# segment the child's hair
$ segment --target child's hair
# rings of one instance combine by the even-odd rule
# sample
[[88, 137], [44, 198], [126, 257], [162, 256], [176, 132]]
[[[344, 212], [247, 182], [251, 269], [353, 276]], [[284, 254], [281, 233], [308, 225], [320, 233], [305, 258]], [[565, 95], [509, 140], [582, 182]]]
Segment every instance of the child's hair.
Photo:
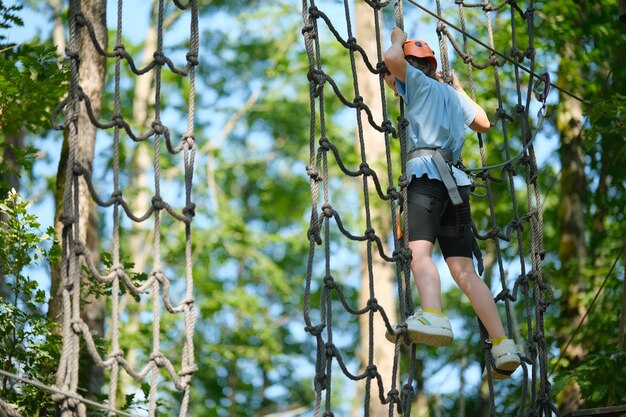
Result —
[[436, 74], [436, 70], [432, 67], [431, 62], [428, 58], [420, 58], [410, 55], [405, 58], [410, 65], [420, 70], [429, 77], [438, 81], [439, 79]]

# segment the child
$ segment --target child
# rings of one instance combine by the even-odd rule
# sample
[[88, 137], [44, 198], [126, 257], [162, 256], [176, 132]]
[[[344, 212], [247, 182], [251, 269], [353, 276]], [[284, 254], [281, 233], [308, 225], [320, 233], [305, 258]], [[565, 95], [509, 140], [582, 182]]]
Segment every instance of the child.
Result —
[[407, 41], [407, 34], [395, 26], [391, 35], [392, 44], [385, 53], [384, 60], [389, 73], [385, 79], [388, 85], [405, 100], [409, 126], [407, 130], [407, 177], [411, 180], [407, 190], [408, 201], [409, 244], [412, 254], [411, 266], [422, 308], [406, 319], [406, 333], [396, 324], [394, 334], [387, 333], [387, 339], [394, 342], [401, 333], [412, 343], [422, 343], [434, 346], [447, 346], [453, 341], [453, 335], [450, 323], [441, 310], [439, 273], [432, 259], [435, 240], [439, 241], [440, 248], [454, 280], [468, 298], [476, 313], [486, 328], [492, 343], [491, 353], [495, 362], [494, 379], [508, 378], [519, 365], [520, 361], [514, 341], [507, 338], [490, 290], [475, 272], [472, 256], [472, 236], [469, 197], [470, 181], [466, 174], [454, 166], [459, 160], [465, 139], [465, 125], [478, 132], [486, 132], [491, 126], [485, 111], [466, 94], [460, 85], [456, 75], [452, 71], [452, 86], [439, 82], [436, 71], [437, 62], [432, 50], [424, 41], [414, 40]]

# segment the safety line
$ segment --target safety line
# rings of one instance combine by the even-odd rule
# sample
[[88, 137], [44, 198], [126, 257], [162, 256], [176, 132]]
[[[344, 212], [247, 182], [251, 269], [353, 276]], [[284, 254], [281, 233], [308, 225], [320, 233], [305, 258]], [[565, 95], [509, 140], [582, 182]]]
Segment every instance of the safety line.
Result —
[[[472, 35], [440, 16], [439, 16], [427, 8], [419, 4], [414, 0], [406, 0], [410, 3], [416, 6], [433, 17], [451, 27], [458, 32], [463, 34], [486, 49], [502, 58], [526, 72], [534, 77], [541, 78], [541, 76], [521, 64], [514, 61], [508, 57], [487, 45]], [[593, 104], [558, 86], [551, 82], [550, 85], [556, 89], [586, 105], [593, 107]]]
[[607, 282], [614, 270], [621, 257], [624, 252], [624, 247], [622, 247], [600, 287], [597, 291], [589, 306], [585, 312], [578, 325], [574, 331], [571, 335], [567, 343], [563, 349], [562, 347], [559, 357], [552, 367], [549, 373], [553, 373], [560, 361], [563, 357], [563, 355], [572, 342], [577, 333], [581, 328], [583, 323], [591, 311], [594, 305]]

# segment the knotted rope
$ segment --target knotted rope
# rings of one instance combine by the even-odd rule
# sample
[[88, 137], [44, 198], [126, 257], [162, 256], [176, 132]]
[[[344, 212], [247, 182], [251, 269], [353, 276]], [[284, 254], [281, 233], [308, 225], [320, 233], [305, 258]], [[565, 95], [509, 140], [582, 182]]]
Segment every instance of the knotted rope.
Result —
[[[384, 387], [375, 364], [369, 364], [361, 375], [348, 369], [344, 355], [333, 342], [333, 297], [339, 298], [341, 307], [354, 315], [379, 314], [392, 331], [385, 309], [394, 306], [382, 306], [371, 298], [366, 306], [349, 306], [341, 286], [330, 274], [335, 261], [331, 248], [331, 220], [346, 239], [376, 244], [381, 259], [394, 265], [396, 269], [398, 307], [403, 320], [413, 312], [408, 247], [408, 222], [403, 218], [403, 238], [399, 239], [393, 227], [394, 254], [385, 253], [382, 244], [387, 236], [378, 236], [368, 224], [363, 234], [348, 230], [341, 218], [340, 211], [332, 205], [329, 171], [330, 155], [344, 175], [368, 177], [375, 186], [374, 196], [389, 203], [391, 216], [395, 225], [398, 205], [404, 205], [403, 216], [407, 213], [405, 152], [407, 124], [402, 101], [397, 127], [389, 120], [385, 105], [381, 114], [374, 114], [358, 94], [358, 81], [354, 79], [354, 100], [324, 71], [320, 37], [328, 33], [349, 52], [353, 79], [356, 75], [354, 59], [362, 59], [373, 76], [380, 77], [384, 68], [381, 42], [377, 36], [377, 60], [376, 65], [351, 35], [349, 2], [344, 1], [349, 39], [343, 39], [327, 14], [316, 5], [314, 0], [303, 0], [302, 6], [304, 42], [309, 60], [310, 111], [311, 115], [308, 171], [312, 198], [309, 257], [305, 287], [304, 310], [305, 328], [316, 341], [315, 415], [333, 416], [332, 399], [333, 363], [337, 364], [345, 377], [355, 381], [365, 379], [377, 380], [378, 396], [365, 392], [364, 416], [369, 415], [368, 402], [377, 396], [381, 403], [389, 405], [389, 417], [396, 412], [410, 416], [410, 404], [416, 393], [414, 385], [416, 351], [411, 348], [402, 393], [394, 385], [399, 371], [399, 346], [396, 346], [391, 387]], [[437, 12], [432, 12], [414, 1], [408, 1], [436, 18], [443, 77], [449, 77], [448, 43], [467, 65], [471, 95], [475, 99], [473, 70], [491, 70], [498, 99], [495, 120], [501, 130], [505, 161], [493, 166], [487, 164], [487, 137], [478, 133], [481, 167], [467, 170], [479, 189], [484, 189], [484, 195], [474, 195], [487, 199], [490, 231], [482, 232], [474, 225], [476, 237], [493, 242], [502, 291], [494, 298], [505, 305], [508, 334], [515, 335], [510, 305], [518, 299], [518, 289], [523, 293], [527, 329], [525, 349], [522, 353], [523, 378], [520, 382], [519, 415], [552, 415], [555, 409], [550, 399], [550, 385], [547, 378], [547, 353], [543, 315], [552, 298], [552, 291], [542, 278], [541, 263], [544, 255], [542, 210], [533, 142], [534, 137], [529, 110], [533, 86], [541, 80], [546, 86], [538, 115], [538, 131], [543, 119], [549, 79], [534, 73], [534, 1], [530, 0], [527, 10], [523, 12], [519, 2], [504, 2], [496, 6], [486, 2], [471, 4], [458, 0], [460, 27], [443, 18], [441, 2], [437, 0]], [[362, 112], [373, 127], [383, 134], [389, 155], [389, 137], [399, 138], [401, 150], [401, 173], [395, 187], [390, 157], [386, 165], [389, 184], [385, 191], [376, 171], [364, 163], [356, 170], [345, 166], [340, 148], [326, 135], [326, 102], [334, 97], [356, 112], [359, 147], [364, 152], [362, 131], [359, 124]], [[489, 51], [489, 60], [481, 64], [470, 52], [470, 41], [478, 40], [468, 32], [464, 8], [483, 8], [489, 44], [479, 41], [478, 46]], [[505, 55], [497, 51], [493, 35], [492, 13], [510, 12], [512, 47]], [[510, 63], [515, 84], [514, 114], [507, 113], [499, 71]], [[520, 272], [510, 291], [507, 283], [503, 242], [516, 247]], [[504, 227], [497, 222], [495, 185], [504, 185], [509, 196], [510, 219]], [[402, 0], [387, 1], [365, 0], [375, 12], [392, 6], [397, 26], [404, 27]], [[527, 24], [528, 44], [524, 50], [519, 48], [515, 23], [515, 14], [521, 14]], [[314, 321], [311, 295], [318, 274], [320, 291], [319, 321]], [[515, 179], [521, 176], [526, 184], [525, 200], [518, 201]], [[323, 273], [316, 273], [314, 261], [318, 244], [322, 246]], [[487, 371], [492, 417], [496, 411], [491, 373]], [[483, 347], [488, 371], [494, 366], [486, 342]], [[518, 137], [523, 145], [515, 157], [511, 137]], [[368, 219], [370, 196], [365, 186], [363, 200]], [[449, 28], [463, 36], [463, 47], [459, 45]], [[380, 335], [369, 339], [379, 343], [389, 343]], [[384, 84], [380, 83], [380, 95], [385, 103]], [[368, 259], [369, 276], [374, 279], [371, 269], [372, 262]], [[493, 172], [500, 169], [503, 177], [498, 179]], [[519, 121], [518, 130], [511, 126], [511, 121]], [[376, 34], [380, 33], [379, 23], [376, 19]], [[525, 60], [530, 62], [529, 69], [522, 64]], [[487, 334], [481, 324], [484, 341]], [[525, 80], [521, 72], [530, 75]]]

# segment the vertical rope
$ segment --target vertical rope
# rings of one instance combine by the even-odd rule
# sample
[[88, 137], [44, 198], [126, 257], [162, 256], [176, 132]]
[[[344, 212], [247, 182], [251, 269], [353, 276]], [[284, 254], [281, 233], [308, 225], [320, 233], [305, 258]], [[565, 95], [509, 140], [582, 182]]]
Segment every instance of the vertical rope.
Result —
[[[190, 382], [196, 367], [194, 358], [193, 337], [196, 319], [193, 294], [191, 222], [195, 214], [195, 205], [192, 200], [193, 176], [196, 149], [194, 131], [195, 109], [195, 68], [198, 64], [199, 41], [197, 4], [195, 0], [184, 3], [174, 0], [176, 7], [191, 12], [189, 51], [185, 68], [178, 68], [164, 54], [164, 1], [160, 0], [158, 7], [157, 49], [151, 62], [144, 68], [136, 68], [133, 58], [126, 52], [123, 43], [123, 0], [117, 2], [116, 44], [113, 51], [107, 51], [98, 42], [92, 25], [80, 11], [80, 0], [71, 0], [70, 5], [70, 37], [67, 54], [70, 58], [71, 74], [68, 98], [59, 106], [65, 106], [66, 118], [64, 126], [69, 130], [69, 153], [62, 214], [60, 220], [63, 224], [61, 274], [61, 292], [63, 304], [63, 344], [53, 397], [58, 406], [58, 414], [63, 417], [86, 416], [86, 400], [78, 395], [78, 360], [81, 337], [95, 365], [109, 370], [108, 402], [113, 406], [118, 402], [120, 370], [126, 371], [134, 380], [143, 381], [149, 375], [150, 389], [146, 400], [149, 417], [161, 414], [162, 410], [156, 410], [161, 386], [166, 379], [160, 372], [164, 370], [175, 387], [182, 393], [178, 416], [187, 416], [190, 400]], [[124, 131], [132, 141], [139, 142], [153, 139], [154, 194], [151, 207], [147, 213], [139, 215], [133, 213], [124, 198], [120, 185], [120, 140]], [[79, 77], [81, 30], [88, 34], [97, 53], [104, 57], [115, 59], [113, 114], [111, 121], [100, 121], [94, 114], [90, 98], [82, 92]], [[138, 298], [149, 293], [152, 315], [152, 330], [151, 351], [146, 365], [140, 370], [133, 370], [125, 359], [120, 340], [120, 332], [123, 312], [119, 297], [122, 287]], [[113, 181], [109, 201], [102, 200], [95, 188], [89, 168], [81, 166], [77, 159], [78, 139], [78, 118], [81, 111], [81, 102], [91, 123], [98, 129], [113, 129], [112, 159]], [[101, 272], [98, 265], [94, 265], [86, 245], [80, 238], [78, 220], [80, 212], [88, 209], [79, 205], [79, 178], [85, 178], [86, 186], [93, 201], [100, 207], [112, 207], [112, 265], [109, 271]], [[95, 280], [111, 287], [111, 341], [107, 359], [103, 361], [87, 326], [80, 317], [82, 259]], [[134, 75], [140, 75], [155, 69], [155, 114], [150, 131], [138, 135], [123, 118], [121, 104], [121, 64], [125, 59]], [[124, 213], [133, 222], [142, 222], [154, 215], [152, 250], [154, 264], [148, 279], [139, 285], [132, 281], [121, 262], [122, 257], [120, 239], [121, 218]], [[161, 123], [161, 101], [162, 67], [167, 64], [172, 73], [188, 77], [190, 86], [186, 132], [178, 146], [173, 146], [168, 128]], [[161, 217], [165, 213], [185, 226], [185, 251], [184, 280], [180, 283], [185, 286], [184, 297], [177, 305], [170, 298], [170, 279], [164, 272], [162, 262], [161, 233]], [[162, 140], [171, 155], [182, 153], [184, 169], [185, 205], [180, 214], [162, 199], [161, 192], [160, 160], [162, 156], [161, 144]], [[162, 310], [175, 314], [181, 314], [184, 325], [184, 332], [179, 371], [161, 350], [160, 338]], [[105, 407], [110, 417], [120, 414], [119, 410]]]
[[[511, 303], [517, 300], [517, 289], [522, 288], [526, 310], [529, 354], [522, 353], [524, 376], [521, 381], [519, 415], [550, 414], [554, 409], [551, 403], [545, 369], [547, 358], [543, 324], [543, 313], [552, 300], [551, 289], [542, 281], [541, 266], [543, 255], [542, 205], [539, 196], [532, 132], [528, 110], [531, 97], [532, 75], [524, 93], [522, 86], [525, 82], [520, 71], [524, 59], [530, 59], [530, 73], [534, 75], [534, 0], [524, 13], [516, 2], [504, 2], [495, 7], [488, 2], [472, 4], [457, 0], [461, 29], [444, 20], [441, 2], [437, 0], [437, 13], [431, 12], [413, 0], [409, 1], [436, 18], [442, 69], [446, 78], [449, 72], [448, 40], [467, 65], [469, 87], [472, 99], [476, 98], [473, 70], [491, 68], [498, 104], [494, 117], [502, 135], [498, 148], [503, 149], [505, 162], [496, 166], [488, 166], [485, 135], [477, 134], [482, 169], [467, 170], [480, 182], [477, 186], [484, 188], [489, 212], [488, 224], [491, 230], [484, 235], [474, 226], [478, 239], [492, 239], [502, 290], [494, 299], [504, 304], [508, 334], [514, 336]], [[373, 253], [371, 243], [375, 240], [367, 233], [363, 236], [351, 234], [341, 223], [339, 215], [330, 204], [328, 193], [327, 151], [331, 150], [345, 175], [363, 176], [363, 198], [367, 209], [369, 202], [368, 175], [375, 179], [368, 166], [363, 143], [359, 140], [361, 169], [353, 171], [343, 167], [339, 150], [324, 136], [324, 86], [330, 86], [334, 95], [346, 106], [356, 110], [357, 134], [362, 137], [362, 111], [367, 112], [369, 124], [386, 133], [388, 125], [376, 126], [374, 120], [359, 95], [354, 64], [356, 51], [368, 59], [352, 37], [349, 4], [344, 0], [344, 10], [347, 28], [347, 40], [342, 39], [329, 18], [311, 2], [303, 1], [303, 33], [309, 61], [309, 82], [311, 118], [309, 165], [307, 169], [311, 180], [312, 204], [309, 259], [305, 289], [304, 313], [307, 331], [316, 339], [318, 353], [316, 361], [316, 398], [315, 415], [319, 414], [325, 398], [324, 415], [332, 415], [331, 402], [332, 361], [337, 361], [345, 376], [355, 380], [366, 378], [367, 391], [364, 395], [364, 415], [368, 415], [368, 404], [375, 399], [370, 394], [372, 374], [352, 375], [342, 364], [341, 357], [332, 343], [332, 295], [337, 293], [345, 309], [354, 314], [369, 314], [370, 331], [374, 312], [379, 311], [385, 316], [384, 309], [353, 309], [342, 299], [340, 289], [330, 276], [329, 221], [334, 218], [342, 234], [353, 240], [367, 241], [367, 264], [370, 269]], [[413, 309], [409, 269], [410, 255], [406, 249], [408, 237], [406, 217], [406, 128], [408, 124], [404, 116], [404, 103], [400, 100], [400, 117], [392, 135], [399, 138], [402, 151], [399, 195], [391, 186], [388, 195], [378, 194], [381, 199], [391, 198], [392, 218], [396, 222], [395, 198], [400, 198], [403, 209], [402, 241], [395, 239], [397, 245], [391, 258], [379, 250], [379, 256], [396, 264], [401, 317], [405, 318]], [[321, 66], [318, 26], [319, 18], [324, 22], [338, 42], [349, 52], [355, 100], [350, 102], [329, 75], [325, 74]], [[510, 115], [506, 111], [499, 68], [505, 64], [498, 57], [508, 58], [496, 51], [492, 15], [501, 9], [509, 12], [511, 35], [511, 57], [515, 87], [514, 113]], [[478, 41], [479, 45], [491, 51], [487, 64], [477, 63], [470, 53], [469, 40], [477, 40], [468, 33], [465, 11], [469, 7], [480, 7], [484, 11], [488, 45]], [[311, 318], [310, 295], [314, 273], [315, 243], [324, 245], [325, 285], [321, 288], [320, 323], [316, 326]], [[416, 351], [411, 348], [408, 381], [403, 387], [404, 393], [401, 401], [393, 383], [385, 401], [398, 404], [397, 411], [409, 415], [413, 391]], [[508, 192], [511, 219], [505, 227], [499, 227], [495, 199], [501, 182]], [[518, 253], [520, 275], [514, 283], [512, 292], [508, 287], [504, 251], [509, 246]], [[491, 344], [486, 340], [483, 344], [490, 397], [490, 416], [495, 416], [496, 406], [491, 370], [494, 365], [490, 352]], [[516, 13], [523, 13], [529, 36], [529, 43], [525, 52], [518, 49]], [[520, 165], [525, 171], [527, 213], [517, 200], [514, 180], [520, 173]], [[395, 0], [393, 4], [396, 26], [404, 28], [402, 0]], [[520, 137], [524, 149], [513, 158], [511, 137]], [[321, 212], [317, 212], [318, 201], [317, 182], [323, 182], [325, 192]], [[453, 39], [447, 26], [463, 33], [462, 49]], [[525, 242], [527, 234], [531, 244], [530, 255], [531, 270], [527, 271]], [[400, 349], [397, 345], [393, 371], [393, 379], [400, 373], [398, 357]], [[366, 0], [374, 10], [393, 3]], [[370, 353], [368, 357], [368, 369], [376, 368], [371, 356], [372, 343], [381, 343], [370, 338]], [[502, 168], [503, 179], [497, 178], [491, 174], [497, 168]], [[517, 136], [509, 125], [519, 121], [519, 131]], [[321, 133], [319, 149], [314, 145], [318, 128]], [[365, 210], [366, 229], [370, 227], [370, 212]], [[370, 300], [375, 296], [370, 280], [369, 292]], [[384, 65], [379, 48], [378, 65]], [[526, 221], [529, 225], [529, 234], [523, 233]], [[483, 340], [488, 336], [481, 323]], [[326, 170], [318, 172], [321, 160]], [[324, 227], [324, 240], [320, 236], [322, 223]], [[541, 128], [542, 115], [536, 129]], [[532, 398], [526, 400], [530, 389]], [[372, 64], [370, 71], [377, 73]], [[535, 374], [540, 378], [535, 384]], [[384, 101], [384, 89], [380, 90]], [[395, 412], [390, 408], [390, 417]], [[393, 178], [389, 172], [390, 184]]]

